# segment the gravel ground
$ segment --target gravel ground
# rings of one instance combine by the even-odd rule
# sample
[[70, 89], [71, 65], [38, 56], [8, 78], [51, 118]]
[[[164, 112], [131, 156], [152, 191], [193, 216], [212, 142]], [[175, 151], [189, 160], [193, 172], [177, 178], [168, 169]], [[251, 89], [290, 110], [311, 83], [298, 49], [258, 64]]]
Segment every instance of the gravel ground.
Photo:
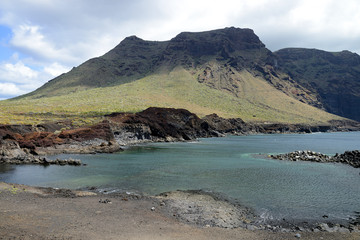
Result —
[[360, 239], [360, 233], [338, 233], [319, 232], [315, 233], [307, 232], [290, 233], [272, 232], [265, 230], [250, 230], [236, 226], [237, 222], [231, 222], [235, 218], [241, 218], [246, 221], [250, 221], [251, 215], [247, 209], [236, 208], [226, 201], [222, 201], [205, 194], [190, 192], [180, 192], [170, 193], [155, 197], [147, 197], [127, 194], [105, 195], [97, 193], [59, 189], [39, 188], [13, 184], [0, 183], [0, 239], [111, 239], [193, 239], [250, 239], [254, 240], [289, 239], [350, 239]]

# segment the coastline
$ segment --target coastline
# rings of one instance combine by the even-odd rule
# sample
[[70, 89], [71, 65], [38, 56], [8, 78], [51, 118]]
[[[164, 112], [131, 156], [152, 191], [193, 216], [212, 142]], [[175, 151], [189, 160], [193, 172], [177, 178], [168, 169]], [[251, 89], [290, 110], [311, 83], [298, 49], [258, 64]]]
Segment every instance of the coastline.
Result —
[[[137, 239], [257, 239], [292, 239], [299, 236], [303, 239], [360, 239], [360, 233], [343, 229], [333, 232], [328, 230], [311, 231], [299, 226], [293, 230], [287, 231], [283, 228], [275, 229], [271, 225], [260, 228], [245, 222], [251, 222], [251, 211], [241, 206], [237, 206], [219, 196], [199, 191], [179, 191], [153, 196], [147, 196], [126, 193], [106, 194], [91, 191], [80, 191], [64, 189], [41, 188], [15, 184], [0, 183], [0, 236], [4, 239]], [[231, 219], [237, 219], [242, 225], [231, 226]]]
[[0, 163], [17, 164], [38, 164], [47, 165], [51, 164], [80, 166], [81, 162], [77, 160], [58, 159], [54, 161], [47, 159], [47, 155], [68, 154], [82, 154], [111, 153], [122, 151], [127, 146], [141, 143], [191, 141], [201, 138], [220, 137], [231, 135], [240, 135], [286, 133], [303, 133], [345, 131], [360, 131], [360, 123], [352, 120], [334, 121], [315, 125], [274, 123], [247, 123], [239, 118], [225, 119], [214, 114], [200, 118], [196, 115], [184, 109], [162, 108], [152, 107], [138, 113], [114, 113], [104, 116], [105, 120], [97, 124], [91, 126], [76, 128], [70, 126], [64, 128], [64, 122], [50, 123], [35, 126], [25, 125], [0, 125]]
[[[16, 238], [21, 239], [31, 233], [39, 239], [61, 238], [90, 239], [118, 239], [112, 233], [121, 231], [117, 228], [120, 221], [126, 228], [120, 230], [128, 233], [126, 239], [138, 239], [140, 235], [142, 239], [165, 239], [181, 237], [188, 239], [285, 239], [294, 238], [295, 234], [300, 234], [301, 238], [310, 239], [359, 239], [358, 226], [343, 225], [342, 223], [326, 222], [309, 223], [280, 221], [276, 222], [261, 222], [254, 213], [242, 206], [237, 206], [225, 199], [220, 199], [216, 196], [197, 191], [183, 191], [176, 197], [172, 199], [162, 199], [165, 205], [161, 206], [160, 198], [165, 196], [152, 196], [109, 194], [85, 195], [89, 193], [81, 192], [82, 196], [77, 195], [76, 191], [63, 189], [39, 188], [13, 184], [6, 184], [7, 188], [0, 189], [0, 200], [2, 204], [2, 213], [6, 213], [0, 220], [0, 232], [6, 234], [9, 229], [14, 232]], [[78, 153], [82, 154], [107, 153], [121, 151], [127, 146], [140, 143], [161, 142], [192, 141], [199, 138], [218, 137], [229, 135], [234, 135], [284, 133], [298, 133], [360, 130], [356, 128], [321, 126], [301, 126], [274, 124], [260, 126], [247, 124], [238, 119], [224, 119], [213, 115], [205, 121], [183, 110], [162, 110], [152, 109], [152, 112], [141, 115], [131, 114], [117, 114], [109, 116], [107, 120], [97, 125], [85, 128], [65, 130], [57, 133], [45, 132], [33, 132], [30, 128], [24, 132], [20, 129], [24, 126], [11, 127], [0, 133], [0, 162], [20, 164], [29, 163], [23, 160], [42, 158], [47, 155], [66, 153]], [[111, 205], [115, 202], [119, 203], [120, 210], [106, 212], [108, 216], [98, 216], [103, 210], [96, 211], [89, 215], [84, 216], [90, 224], [86, 227], [78, 217], [83, 215], [83, 211], [91, 211], [103, 205]], [[139, 223], [147, 223], [151, 230], [142, 232], [140, 224], [131, 225], [119, 219], [123, 209], [123, 202], [131, 202], [131, 207], [126, 212], [127, 221], [133, 222], [135, 218]], [[28, 224], [25, 219], [32, 220], [29, 216], [38, 217], [38, 223], [52, 229], [50, 233], [45, 229], [42, 234]], [[222, 211], [212, 212], [215, 208], [208, 212], [203, 209], [219, 205], [224, 209], [230, 209], [230, 212], [225, 211], [225, 217], [213, 217]], [[165, 111], [169, 115], [164, 118], [153, 121], [151, 115], [156, 113]], [[51, 219], [58, 218], [63, 226], [58, 229], [56, 222], [50, 227], [46, 221], [49, 217]], [[67, 213], [77, 219], [70, 227], [65, 222], [69, 221]], [[158, 235], [161, 230], [158, 225], [164, 224], [168, 230], [164, 235]], [[158, 218], [161, 223], [153, 225], [151, 218], [142, 218], [149, 216]], [[29, 211], [28, 215], [18, 212], [17, 207]], [[201, 203], [192, 204], [197, 198], [206, 199]], [[22, 224], [26, 225], [20, 232], [15, 229]], [[197, 232], [200, 237], [193, 237], [189, 232]], [[83, 231], [89, 232], [90, 236], [82, 237]], [[84, 205], [91, 205], [93, 209], [84, 208]], [[14, 215], [7, 215], [8, 211], [17, 213]], [[187, 235], [177, 230], [188, 231]], [[172, 197], [176, 193], [166, 193]], [[54, 208], [59, 208], [59, 212], [54, 212]], [[79, 223], [82, 227], [72, 227]], [[97, 227], [100, 221], [103, 228]], [[238, 238], [244, 234], [249, 237]], [[31, 210], [40, 209], [40, 213]], [[216, 235], [217, 230], [223, 233]], [[248, 214], [240, 214], [243, 210]], [[171, 235], [174, 231], [178, 235]], [[155, 211], [150, 210], [155, 206]]]

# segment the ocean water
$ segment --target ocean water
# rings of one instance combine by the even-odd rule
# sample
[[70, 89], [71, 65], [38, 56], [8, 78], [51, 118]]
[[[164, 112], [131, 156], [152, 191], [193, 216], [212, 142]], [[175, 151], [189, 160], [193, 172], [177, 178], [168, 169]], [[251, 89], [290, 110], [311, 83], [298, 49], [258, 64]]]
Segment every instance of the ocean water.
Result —
[[118, 191], [141, 192], [147, 194], [157, 194], [168, 191], [179, 190], [200, 189], [220, 193], [247, 206], [251, 207], [264, 218], [273, 219], [314, 220], [321, 219], [323, 215], [329, 216], [329, 220], [345, 220], [355, 216], [355, 211], [360, 212], [360, 170], [343, 164], [302, 162], [291, 162], [268, 159], [262, 156], [269, 154], [283, 153], [298, 150], [311, 150], [331, 155], [349, 150], [360, 149], [360, 132], [348, 133], [288, 134], [238, 136], [203, 139], [194, 142], [178, 143], [155, 143], [132, 147], [123, 152], [112, 154], [80, 155], [61, 155], [53, 157], [81, 159], [87, 166], [78, 167], [66, 166], [0, 165], [0, 181], [30, 185], [76, 189], [94, 186], [109, 192]]

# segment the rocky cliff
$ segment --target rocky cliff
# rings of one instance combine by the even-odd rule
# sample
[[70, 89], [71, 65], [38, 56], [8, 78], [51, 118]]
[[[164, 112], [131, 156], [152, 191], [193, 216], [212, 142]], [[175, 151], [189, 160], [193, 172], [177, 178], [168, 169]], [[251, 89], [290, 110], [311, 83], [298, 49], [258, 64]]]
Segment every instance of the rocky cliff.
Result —
[[318, 99], [326, 111], [342, 116], [359, 121], [360, 119], [360, 108], [358, 107], [360, 103], [360, 56], [354, 53], [348, 51], [336, 52], [330, 52], [314, 49], [289, 48], [277, 51], [275, 54], [278, 58], [278, 68], [289, 75], [294, 81], [303, 86], [317, 96]]

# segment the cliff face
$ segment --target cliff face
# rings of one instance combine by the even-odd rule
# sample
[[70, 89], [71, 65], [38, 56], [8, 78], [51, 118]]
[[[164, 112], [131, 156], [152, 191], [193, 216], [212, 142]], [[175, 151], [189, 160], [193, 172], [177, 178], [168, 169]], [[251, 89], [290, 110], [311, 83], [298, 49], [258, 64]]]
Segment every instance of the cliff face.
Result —
[[278, 58], [278, 63], [279, 69], [288, 74], [291, 78], [317, 95], [324, 108], [329, 112], [352, 119], [360, 121], [360, 112], [359, 108], [360, 100], [360, 55], [346, 51], [334, 53], [313, 49], [307, 49], [291, 48], [279, 50], [275, 53]]

